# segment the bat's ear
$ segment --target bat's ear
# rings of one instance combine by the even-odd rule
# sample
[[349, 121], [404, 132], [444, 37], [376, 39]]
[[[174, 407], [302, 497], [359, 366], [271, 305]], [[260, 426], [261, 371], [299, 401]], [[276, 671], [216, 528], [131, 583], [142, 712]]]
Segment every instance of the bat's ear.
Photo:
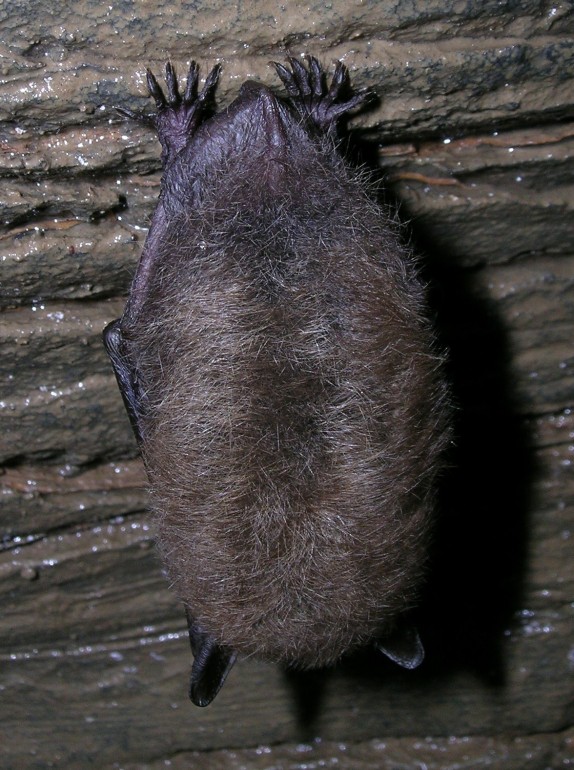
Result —
[[217, 695], [236, 660], [236, 653], [229, 648], [223, 647], [217, 644], [212, 637], [199, 629], [188, 611], [187, 612], [189, 634], [191, 647], [194, 658], [191, 675], [189, 696], [192, 702], [196, 705], [202, 707], [207, 706]]
[[424, 649], [416, 627], [407, 621], [403, 621], [393, 632], [389, 637], [386, 637], [375, 644], [376, 648], [397, 664], [404, 668], [413, 669], [419, 666], [422, 662], [424, 658]]
[[190, 684], [190, 698], [194, 704], [201, 707], [206, 706], [215, 698], [236, 660], [236, 654], [231, 650], [223, 648], [211, 641], [201, 646], [195, 658], [192, 668]]

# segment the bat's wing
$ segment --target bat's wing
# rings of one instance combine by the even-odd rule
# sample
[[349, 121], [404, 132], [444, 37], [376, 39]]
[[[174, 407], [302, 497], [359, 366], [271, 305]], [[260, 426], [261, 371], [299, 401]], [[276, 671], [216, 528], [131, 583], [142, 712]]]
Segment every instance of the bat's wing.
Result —
[[139, 445], [141, 445], [142, 439], [141, 412], [141, 402], [135, 370], [125, 349], [124, 338], [121, 329], [121, 318], [110, 323], [103, 331], [103, 339], [106, 350], [111, 360], [117, 381], [131, 425]]
[[190, 698], [194, 704], [201, 707], [206, 706], [215, 698], [236, 660], [236, 654], [233, 650], [220, 646], [207, 634], [198, 627], [188, 609], [186, 607], [190, 642], [194, 660], [192, 668], [190, 686]]

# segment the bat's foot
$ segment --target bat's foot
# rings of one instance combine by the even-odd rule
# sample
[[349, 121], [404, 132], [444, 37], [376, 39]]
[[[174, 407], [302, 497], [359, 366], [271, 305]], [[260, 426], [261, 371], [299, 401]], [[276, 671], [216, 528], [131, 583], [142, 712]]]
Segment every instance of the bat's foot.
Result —
[[307, 56], [307, 67], [294, 57], [287, 57], [291, 69], [279, 63], [273, 63], [279, 76], [286, 88], [292, 104], [302, 116], [310, 120], [323, 131], [328, 132], [335, 127], [338, 120], [350, 111], [364, 104], [372, 95], [367, 91], [360, 91], [353, 93], [350, 84], [348, 69], [343, 63], [337, 61], [331, 84], [327, 85], [326, 75], [318, 60], [312, 56]]
[[217, 64], [207, 76], [203, 89], [198, 94], [198, 79], [199, 67], [196, 62], [192, 61], [189, 68], [185, 91], [181, 95], [175, 71], [171, 62], [167, 62], [165, 68], [165, 94], [151, 70], [147, 69], [147, 84], [149, 93], [154, 99], [157, 111], [151, 114], [145, 113], [140, 114], [121, 108], [116, 109], [120, 114], [151, 124], [155, 127], [163, 149], [162, 158], [164, 165], [183, 148], [209, 113], [212, 105], [221, 67]]

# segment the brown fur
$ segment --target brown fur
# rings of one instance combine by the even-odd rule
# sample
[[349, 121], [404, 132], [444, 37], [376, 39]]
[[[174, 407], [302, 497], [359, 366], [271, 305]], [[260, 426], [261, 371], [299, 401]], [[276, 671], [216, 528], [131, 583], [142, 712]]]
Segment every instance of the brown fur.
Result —
[[362, 176], [343, 165], [329, 139], [313, 139], [297, 121], [284, 118], [292, 139], [281, 148], [280, 159], [250, 134], [230, 150], [209, 155], [199, 197], [186, 181], [197, 158], [183, 152], [165, 172], [161, 216], [164, 227], [154, 242], [154, 259], [136, 303], [121, 324], [142, 395], [142, 449], [150, 480], [152, 508], [157, 515], [159, 548], [171, 582], [201, 628], [218, 643], [241, 653], [308, 668], [334, 662], [346, 651], [392, 631], [397, 617], [413, 606], [425, 566], [436, 476], [447, 439], [446, 391], [424, 299], [411, 254], [401, 245], [389, 218], [372, 199]]

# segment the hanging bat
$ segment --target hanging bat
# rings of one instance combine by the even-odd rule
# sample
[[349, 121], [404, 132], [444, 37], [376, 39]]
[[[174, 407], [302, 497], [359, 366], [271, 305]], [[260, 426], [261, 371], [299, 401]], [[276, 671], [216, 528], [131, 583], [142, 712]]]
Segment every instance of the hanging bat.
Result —
[[366, 94], [351, 91], [347, 69], [338, 62], [330, 83], [315, 57], [274, 65], [288, 93], [284, 99], [262, 84], [247, 80], [232, 105], [215, 113], [214, 96], [220, 69], [213, 68], [199, 92], [197, 65], [192, 61], [183, 95], [171, 64], [166, 65], [166, 93], [148, 70], [147, 83], [158, 110], [152, 115], [125, 114], [153, 123], [161, 142], [163, 171], [160, 196], [123, 316], [106, 327], [104, 338], [148, 474], [159, 549], [171, 584], [185, 605], [193, 657], [190, 696], [195, 705], [206, 706], [216, 695], [238, 656], [254, 656], [296, 668], [332, 665], [348, 652], [371, 642], [404, 668], [414, 668], [423, 660], [423, 646], [409, 618], [425, 569], [437, 478], [449, 433], [448, 392], [415, 258], [402, 243], [392, 218], [379, 204], [365, 171], [353, 168], [340, 154], [339, 129], [342, 119], [365, 102]]

